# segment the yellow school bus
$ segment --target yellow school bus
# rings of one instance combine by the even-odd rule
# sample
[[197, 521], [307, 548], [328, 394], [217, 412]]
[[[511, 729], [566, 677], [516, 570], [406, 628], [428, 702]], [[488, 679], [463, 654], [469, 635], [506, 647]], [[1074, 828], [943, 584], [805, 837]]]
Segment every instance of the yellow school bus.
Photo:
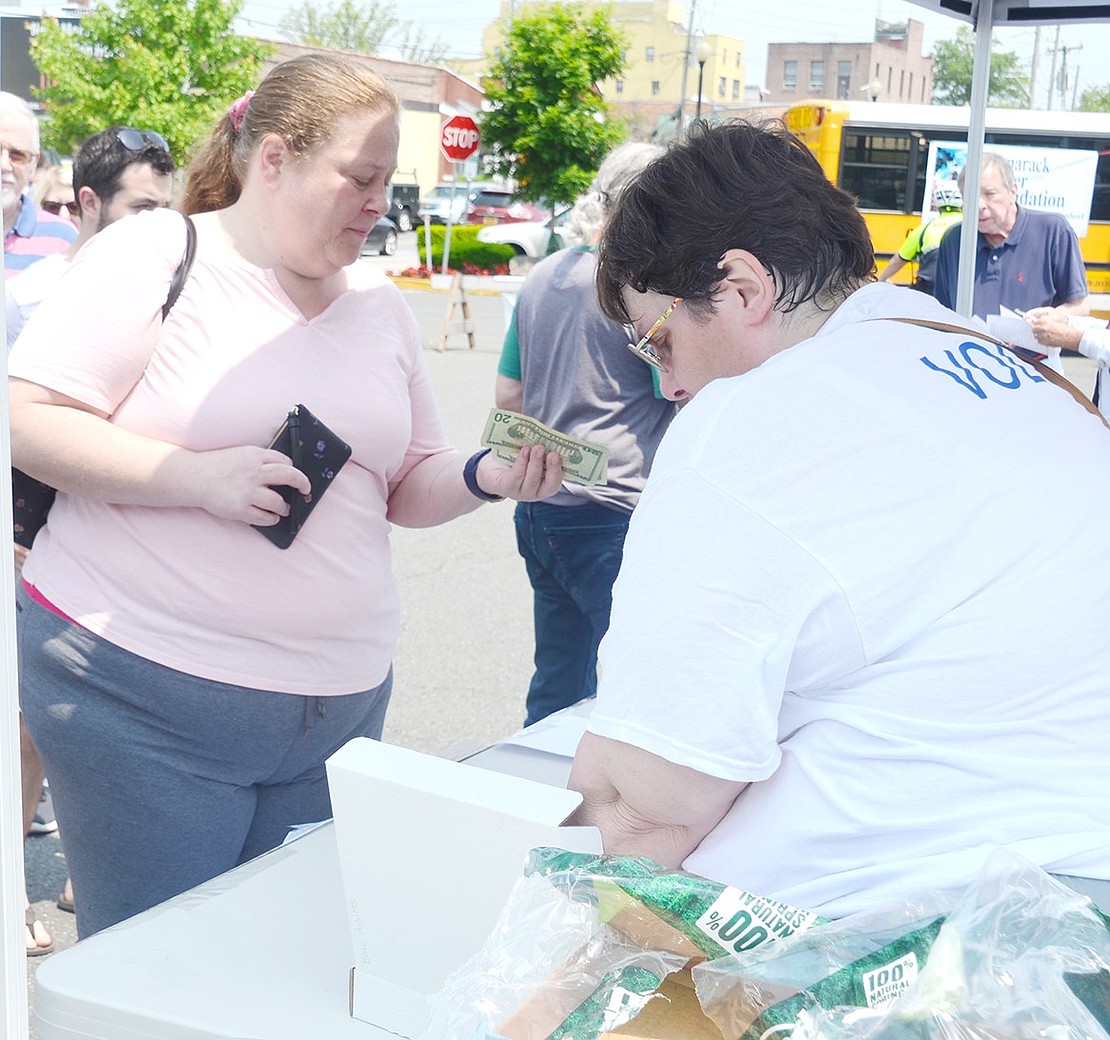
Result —
[[[812, 150], [831, 181], [856, 196], [869, 228], [880, 270], [921, 220], [920, 202], [924, 196], [930, 141], [967, 141], [969, 111], [966, 107], [917, 105], [812, 99], [801, 101], [785, 110], [784, 122]], [[1110, 114], [1008, 109], [987, 109], [985, 145], [997, 144], [1098, 150], [1099, 156], [1088, 233], [1080, 242], [1091, 293], [1110, 293]], [[909, 281], [909, 264], [894, 280]]]

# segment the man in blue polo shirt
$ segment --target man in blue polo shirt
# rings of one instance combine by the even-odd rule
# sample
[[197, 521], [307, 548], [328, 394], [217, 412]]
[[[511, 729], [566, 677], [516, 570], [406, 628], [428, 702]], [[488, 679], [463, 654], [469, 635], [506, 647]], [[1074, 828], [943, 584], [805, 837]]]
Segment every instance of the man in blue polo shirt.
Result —
[[[1086, 275], [1077, 235], [1062, 215], [1019, 207], [1017, 178], [1007, 159], [995, 153], [983, 153], [972, 311], [981, 318], [1000, 313], [1001, 306], [1022, 311], [1044, 306], [1062, 307], [1070, 312], [1085, 315], [1089, 310]], [[937, 267], [935, 296], [944, 306], [955, 309], [962, 226], [956, 225], [947, 231], [941, 243]], [[959, 182], [963, 191], [965, 171], [960, 171]]]
[[45, 212], [34, 203], [27, 192], [36, 170], [39, 154], [39, 133], [38, 120], [26, 101], [16, 95], [0, 91], [0, 200], [2, 204], [4, 227], [4, 267], [6, 277], [12, 277], [44, 257], [66, 251], [77, 236], [77, 228], [63, 217]]

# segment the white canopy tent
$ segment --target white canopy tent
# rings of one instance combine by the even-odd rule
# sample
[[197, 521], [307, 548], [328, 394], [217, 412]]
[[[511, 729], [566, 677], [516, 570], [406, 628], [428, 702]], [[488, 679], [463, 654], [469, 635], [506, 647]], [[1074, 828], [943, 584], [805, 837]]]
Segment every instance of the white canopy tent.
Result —
[[[5, 694], [0, 712], [0, 927], [4, 936], [0, 943], [0, 1036], [15, 1040], [26, 1040], [28, 1034], [26, 957], [23, 939], [23, 846], [17, 714], [17, 674], [15, 635], [13, 558], [5, 553], [0, 568], [0, 625], [4, 648], [2, 682]], [[1110, 0], [989, 0], [909, 0], [919, 6], [966, 21], [975, 27], [976, 41], [968, 142], [966, 197], [978, 198], [993, 27], [1110, 22]], [[972, 282], [977, 225], [976, 206], [966, 206], [960, 263], [958, 309], [965, 315], [971, 314]], [[8, 423], [6, 363], [0, 393], [0, 472], [10, 474], [10, 443]], [[11, 516], [11, 481], [0, 479], [0, 515]]]
[[[965, 200], [978, 200], [979, 195], [982, 154], [984, 150], [985, 125], [993, 31], [996, 26], [1009, 27], [1104, 22], [1110, 22], [1110, 3], [1105, 0], [908, 0], [913, 4], [938, 13], [947, 14], [971, 24], [975, 31], [975, 46], [964, 195]], [[965, 204], [956, 309], [966, 317], [972, 314], [974, 262], [977, 239], [977, 204]]]
[[[0, 1036], [17, 1040], [26, 1040], [28, 1035], [27, 970], [23, 923], [24, 878], [21, 779], [18, 731], [18, 678], [15, 635], [14, 556], [11, 552], [0, 553], [0, 635], [4, 648], [0, 686], [4, 691], [0, 712], [0, 929], [0, 966], [2, 985], [0, 992]], [[10, 479], [0, 479], [0, 516], [12, 517], [6, 352], [0, 395], [0, 471]], [[0, 333], [6, 341], [6, 319], [0, 315]]]

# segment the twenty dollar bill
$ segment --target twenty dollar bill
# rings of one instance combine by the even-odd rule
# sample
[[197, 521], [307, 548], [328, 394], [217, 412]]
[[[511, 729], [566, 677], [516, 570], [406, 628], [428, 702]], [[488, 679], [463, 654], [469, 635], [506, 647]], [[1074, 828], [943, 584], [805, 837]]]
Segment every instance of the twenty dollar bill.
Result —
[[565, 480], [588, 485], [605, 483], [607, 476], [608, 449], [602, 445], [562, 434], [533, 418], [503, 409], [493, 408], [490, 412], [481, 441], [482, 446], [491, 448], [498, 459], [510, 464], [514, 461], [522, 448], [538, 443], [561, 456]]

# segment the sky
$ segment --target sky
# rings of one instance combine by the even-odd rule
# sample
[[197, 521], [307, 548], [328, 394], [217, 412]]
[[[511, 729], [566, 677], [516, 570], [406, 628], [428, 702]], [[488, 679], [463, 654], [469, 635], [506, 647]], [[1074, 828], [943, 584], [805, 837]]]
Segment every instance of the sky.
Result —
[[[763, 0], [695, 0], [694, 31], [735, 36], [745, 41], [746, 83], [764, 85], [767, 45], [773, 42], [854, 42], [872, 39], [876, 17], [893, 23], [912, 17], [925, 24], [925, 54], [930, 52], [938, 39], [951, 38], [963, 22], [902, 0], [781, 0], [776, 4]], [[426, 39], [438, 38], [446, 43], [450, 54], [461, 57], [480, 57], [482, 30], [499, 15], [499, 0], [394, 0], [396, 15], [424, 28]], [[1110, 70], [1095, 59], [1110, 50], [1110, 25], [1074, 25], [1060, 29], [1059, 47], [1068, 49], [1068, 69], [1077, 70], [1079, 89], [1110, 82]], [[299, 0], [246, 0], [242, 23], [247, 30], [276, 38], [276, 28], [290, 7], [299, 6]], [[999, 47], [1016, 53], [1026, 64], [1031, 60], [1036, 33], [1033, 28], [995, 30]], [[1037, 78], [1039, 105], [1044, 106], [1056, 29], [1044, 26], [1041, 31], [1041, 61]], [[688, 19], [691, 0], [686, 0], [685, 8]]]

